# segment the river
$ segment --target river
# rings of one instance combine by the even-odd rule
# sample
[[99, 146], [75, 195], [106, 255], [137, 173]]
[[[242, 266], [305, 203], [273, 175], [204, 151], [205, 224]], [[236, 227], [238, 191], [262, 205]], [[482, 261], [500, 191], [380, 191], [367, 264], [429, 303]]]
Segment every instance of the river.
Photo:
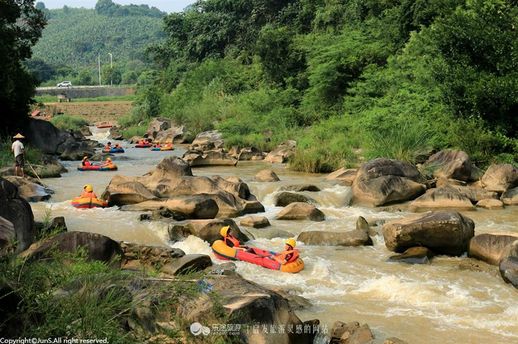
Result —
[[[382, 235], [373, 236], [374, 245], [370, 247], [340, 247], [298, 246], [306, 265], [302, 272], [292, 275], [269, 270], [237, 261], [237, 271], [248, 279], [269, 287], [281, 288], [311, 300], [313, 307], [296, 313], [304, 320], [319, 318], [329, 330], [335, 320], [367, 322], [377, 338], [395, 336], [412, 343], [518, 343], [518, 290], [504, 283], [497, 273], [496, 267], [482, 271], [470, 268], [469, 259], [464, 257], [435, 257], [430, 265], [411, 265], [385, 262], [392, 253], [385, 248]], [[255, 162], [240, 163], [235, 167], [213, 167], [192, 169], [195, 175], [240, 176], [267, 209], [265, 215], [273, 225], [265, 229], [246, 229], [256, 237], [248, 244], [280, 251], [285, 238], [270, 237], [282, 230], [295, 236], [305, 230], [323, 230], [344, 231], [354, 229], [357, 216], [363, 216], [369, 220], [386, 220], [406, 216], [405, 212], [386, 212], [365, 208], [348, 206], [351, 195], [350, 188], [327, 183], [322, 175], [303, 174], [287, 170], [284, 166]], [[182, 242], [171, 244], [168, 240], [166, 225], [155, 222], [139, 222], [139, 213], [120, 211], [116, 208], [84, 210], [77, 210], [70, 205], [69, 200], [80, 194], [83, 184], [90, 183], [99, 196], [114, 175], [139, 176], [152, 169], [161, 159], [172, 154], [181, 156], [185, 150], [180, 147], [172, 152], [151, 152], [146, 149], [128, 148], [120, 160], [115, 161], [119, 167], [119, 172], [77, 172], [77, 162], [64, 162], [69, 171], [60, 178], [44, 180], [55, 192], [50, 201], [32, 204], [36, 219], [40, 220], [49, 215], [65, 217], [69, 230], [94, 232], [106, 235], [114, 239], [153, 245], [167, 245], [183, 249], [187, 253], [206, 253], [216, 260], [207, 242], [192, 236]], [[322, 191], [304, 193], [317, 201], [326, 218], [325, 222], [295, 221], [276, 221], [275, 216], [281, 209], [273, 205], [274, 196], [281, 185], [308, 183], [318, 185]], [[476, 234], [488, 232], [518, 232], [518, 207], [509, 207], [503, 210], [481, 210], [466, 212], [476, 223]], [[259, 183], [253, 181], [254, 175], [263, 168], [273, 168], [282, 181], [275, 183]], [[106, 143], [106, 132], [96, 131], [93, 138]], [[472, 261], [481, 266], [486, 263]]]

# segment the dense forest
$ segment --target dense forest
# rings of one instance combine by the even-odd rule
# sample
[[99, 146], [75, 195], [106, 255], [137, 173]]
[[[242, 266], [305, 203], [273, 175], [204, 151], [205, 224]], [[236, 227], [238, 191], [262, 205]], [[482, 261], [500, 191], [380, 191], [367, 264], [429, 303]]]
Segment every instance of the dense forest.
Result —
[[[48, 10], [42, 2], [37, 3], [36, 7], [44, 12], [48, 23], [43, 32], [42, 37], [33, 48], [33, 58], [25, 63], [43, 85], [52, 85], [63, 80], [71, 80], [73, 84], [88, 85], [98, 83], [98, 56], [100, 56], [102, 69], [102, 82], [106, 84], [112, 81], [116, 84], [132, 84], [136, 82], [139, 76], [149, 66], [145, 52], [148, 45], [157, 43], [164, 38], [162, 18], [167, 14], [153, 7], [145, 5], [130, 5], [124, 6], [114, 3], [110, 0], [98, 0], [95, 9], [71, 8], [66, 6], [61, 9]], [[110, 67], [110, 52], [112, 56], [112, 67]]]
[[254, 146], [267, 150], [285, 139], [297, 139], [298, 151], [291, 163], [293, 169], [324, 173], [341, 166], [355, 165], [363, 159], [381, 156], [416, 162], [431, 151], [448, 147], [463, 149], [481, 166], [493, 161], [517, 162], [518, 98], [518, 8], [516, 0], [316, 0], [206, 0], [197, 2], [182, 13], [173, 13], [164, 18], [167, 39], [149, 50], [156, 64], [155, 72], [145, 74], [139, 90], [139, 103], [131, 117], [124, 120], [124, 125], [130, 126], [154, 116], [170, 116], [195, 132], [216, 128], [224, 133], [227, 145]]

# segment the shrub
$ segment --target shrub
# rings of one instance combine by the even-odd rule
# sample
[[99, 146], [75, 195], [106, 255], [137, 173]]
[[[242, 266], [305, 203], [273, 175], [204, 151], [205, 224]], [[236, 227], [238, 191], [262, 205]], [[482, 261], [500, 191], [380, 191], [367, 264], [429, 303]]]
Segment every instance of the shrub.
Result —
[[67, 115], [57, 115], [59, 116], [55, 116], [51, 119], [51, 123], [53, 124], [60, 129], [65, 130], [79, 131], [81, 128], [88, 125], [87, 121], [79, 117]]

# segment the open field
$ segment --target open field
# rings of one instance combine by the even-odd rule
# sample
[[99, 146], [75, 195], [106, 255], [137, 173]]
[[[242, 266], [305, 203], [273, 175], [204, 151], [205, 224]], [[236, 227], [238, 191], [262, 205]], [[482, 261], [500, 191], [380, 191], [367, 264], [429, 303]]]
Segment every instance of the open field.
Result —
[[57, 103], [58, 102], [49, 103], [45, 103], [45, 113], [52, 114], [63, 113], [72, 116], [78, 116], [86, 120], [91, 124], [98, 122], [105, 121], [116, 122], [120, 117], [130, 113], [132, 106], [132, 101], [85, 101], [83, 102]]

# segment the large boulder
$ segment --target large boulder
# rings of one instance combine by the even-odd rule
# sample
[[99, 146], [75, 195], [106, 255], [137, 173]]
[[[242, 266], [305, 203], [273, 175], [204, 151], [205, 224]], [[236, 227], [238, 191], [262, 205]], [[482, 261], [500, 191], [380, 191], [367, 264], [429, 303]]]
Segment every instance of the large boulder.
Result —
[[72, 253], [77, 253], [80, 248], [85, 250], [87, 260], [96, 260], [117, 265], [119, 265], [122, 255], [122, 250], [119, 243], [103, 235], [89, 232], [78, 232], [74, 231], [61, 233], [51, 238], [36, 243], [20, 254], [21, 257], [31, 260], [52, 259], [57, 252]]
[[372, 240], [369, 235], [369, 227], [364, 218], [360, 217], [357, 221], [355, 230], [346, 232], [335, 232], [313, 231], [309, 231], [303, 232], [298, 236], [297, 240], [309, 245], [322, 245], [345, 246], [364, 246], [373, 244]]
[[467, 153], [463, 151], [451, 150], [442, 150], [432, 155], [422, 166], [422, 170], [431, 173], [434, 177], [439, 178], [453, 179], [465, 181], [476, 180], [476, 175], [478, 172], [476, 168], [472, 163]]
[[121, 242], [122, 256], [121, 268], [127, 270], [141, 271], [144, 269], [148, 269], [148, 271], [158, 270], [158, 272], [165, 272], [161, 269], [167, 266], [177, 259], [185, 256], [185, 252], [177, 248], [153, 246], [149, 246], [132, 243]]
[[518, 187], [517, 187], [510, 189], [503, 193], [501, 197], [502, 202], [506, 205], [518, 205]]
[[500, 192], [504, 192], [513, 187], [518, 186], [518, 169], [510, 164], [492, 164], [487, 170], [484, 174], [481, 179], [481, 184], [486, 190]]
[[129, 177], [120, 176], [116, 176], [111, 180], [101, 197], [109, 202], [107, 203], [111, 206], [115, 205], [120, 206], [140, 203], [156, 199], [157, 197], [141, 183]]
[[266, 217], [262, 216], [249, 216], [244, 218], [240, 221], [240, 225], [242, 226], [256, 228], [264, 228], [270, 226], [270, 222], [269, 221]]
[[426, 188], [423, 178], [417, 169], [412, 165], [408, 163], [390, 159], [379, 158], [369, 161], [361, 166], [353, 183], [353, 202], [374, 206], [378, 206], [410, 200], [425, 192]]
[[277, 220], [302, 220], [321, 221], [325, 221], [325, 214], [314, 206], [310, 204], [301, 202], [296, 202], [290, 204], [287, 206], [277, 214]]
[[309, 203], [312, 204], [316, 203], [316, 201], [309, 197], [305, 196], [306, 195], [296, 193], [284, 191], [285, 192], [281, 192], [275, 196], [275, 206], [277, 206], [284, 207], [292, 203], [299, 202]]
[[231, 155], [240, 161], [255, 161], [264, 160], [265, 156], [265, 154], [260, 150], [254, 147], [245, 147], [241, 149], [236, 153], [232, 154]]
[[[217, 301], [225, 315], [228, 324], [243, 324], [241, 330], [237, 329], [236, 340], [243, 343], [286, 343], [309, 344], [313, 343], [315, 332], [311, 331], [295, 331], [296, 327], [302, 329], [306, 323], [301, 321], [290, 306], [289, 302], [279, 294], [252, 282], [245, 280], [237, 274], [230, 274], [223, 277], [217, 275], [207, 276], [204, 280], [217, 297]], [[190, 323], [206, 318], [213, 312], [210, 307], [211, 299], [201, 293], [194, 299], [188, 295], [183, 296], [184, 300], [177, 303], [176, 315]], [[256, 331], [246, 330], [253, 325], [260, 326], [264, 325], [271, 329], [275, 327], [276, 331]], [[313, 329], [313, 323], [308, 323], [309, 328]], [[285, 331], [278, 331], [279, 327]]]
[[392, 221], [384, 224], [382, 229], [386, 247], [391, 251], [402, 252], [411, 247], [418, 246], [424, 246], [439, 254], [456, 255], [460, 255], [467, 251], [470, 239], [474, 236], [474, 229], [475, 225], [473, 221], [457, 212], [426, 212], [428, 213], [415, 215]]
[[173, 261], [165, 266], [161, 268], [161, 271], [170, 275], [182, 275], [194, 272], [202, 271], [213, 265], [211, 259], [208, 255], [198, 254], [189, 254], [181, 257]]
[[26, 134], [27, 141], [39, 149], [44, 153], [49, 154], [61, 154], [64, 150], [64, 143], [67, 141], [71, 141], [71, 135], [68, 133], [59, 129], [49, 122], [44, 120], [30, 119]]
[[16, 235], [13, 223], [9, 221], [2, 217], [0, 217], [0, 255], [1, 255], [14, 244], [15, 237]]
[[222, 227], [229, 226], [232, 230], [233, 235], [241, 242], [249, 241], [250, 239], [246, 234], [242, 232], [233, 220], [229, 219], [216, 219], [212, 220], [192, 220], [170, 224], [168, 231], [170, 240], [174, 242], [183, 240], [190, 235], [194, 235], [211, 244], [215, 241], [221, 239], [220, 231]]
[[276, 182], [281, 180], [279, 178], [275, 172], [269, 169], [265, 169], [258, 172], [255, 176], [255, 180], [259, 182]]
[[16, 250], [18, 252], [24, 250], [34, 242], [36, 236], [36, 232], [34, 226], [34, 219], [31, 207], [27, 201], [19, 197], [18, 192], [18, 188], [13, 184], [5, 179], [0, 178], [0, 217], [2, 217], [13, 225], [15, 234]]
[[50, 199], [52, 191], [37, 183], [25, 178], [14, 176], [7, 176], [4, 178], [18, 187], [18, 192], [19, 196], [29, 202], [37, 202], [44, 201]]
[[331, 329], [330, 338], [329, 344], [368, 344], [373, 342], [374, 336], [372, 332], [367, 324], [359, 325], [361, 324], [357, 322], [353, 322], [345, 323], [340, 321], [336, 321], [333, 325]]
[[351, 169], [341, 168], [331, 173], [327, 176], [326, 175], [326, 180], [331, 181], [337, 182], [346, 186], [352, 186], [358, 172], [358, 169]]
[[213, 131], [208, 131], [200, 133], [196, 136], [192, 143], [190, 147], [191, 150], [206, 151], [223, 148], [224, 144], [223, 138], [221, 133], [215, 130], [211, 130]]
[[296, 141], [288, 140], [275, 148], [275, 149], [268, 153], [264, 160], [271, 163], [286, 163], [295, 153], [296, 145]]
[[439, 208], [443, 209], [452, 208], [463, 210], [472, 210], [474, 207], [470, 199], [461, 193], [457, 189], [450, 187], [442, 187], [444, 188], [428, 189], [424, 195], [419, 197], [410, 203], [410, 209], [417, 211], [427, 210]]
[[171, 120], [162, 118], [154, 118], [149, 124], [145, 136], [152, 139], [156, 138], [157, 134], [170, 128], [171, 126]]
[[302, 192], [306, 191], [311, 192], [317, 192], [321, 191], [319, 187], [315, 185], [309, 184], [294, 184], [296, 185], [291, 185], [283, 186], [279, 189], [285, 191]]
[[518, 240], [518, 235], [486, 234], [477, 235], [470, 240], [468, 255], [473, 258], [481, 260], [493, 265], [498, 265], [502, 259], [510, 255], [513, 243]]
[[188, 162], [190, 166], [194, 167], [211, 166], [234, 166], [238, 164], [238, 160], [227, 153], [223, 150], [197, 151], [189, 150], [183, 155], [183, 159]]
[[518, 288], [518, 256], [512, 256], [502, 260], [499, 265], [499, 270], [502, 277], [505, 282], [512, 284], [516, 288]]
[[103, 194], [103, 198], [108, 200], [109, 204], [124, 205], [131, 205], [123, 208], [127, 210], [156, 210], [162, 208], [166, 208], [172, 211], [181, 213], [192, 218], [213, 218], [215, 210], [218, 217], [235, 217], [250, 213], [263, 212], [265, 207], [251, 194], [247, 184], [237, 177], [231, 177], [223, 178], [218, 176], [208, 177], [193, 176], [190, 166], [184, 161], [176, 157], [168, 157], [161, 161], [154, 170], [141, 177], [114, 177]]
[[193, 219], [212, 219], [218, 214], [219, 210], [217, 202], [205, 195], [196, 195], [192, 196], [180, 196], [173, 198], [146, 201], [135, 204], [122, 206], [121, 210], [128, 211], [153, 211], [163, 209], [167, 209], [175, 213], [179, 213], [188, 218]]
[[86, 155], [91, 156], [94, 154], [95, 148], [99, 147], [99, 143], [95, 141], [85, 139], [84, 136], [78, 133], [72, 133], [60, 130], [51, 123], [43, 120], [30, 119], [26, 134], [27, 141], [42, 151], [43, 153], [56, 155], [60, 155], [62, 160], [81, 160]]

